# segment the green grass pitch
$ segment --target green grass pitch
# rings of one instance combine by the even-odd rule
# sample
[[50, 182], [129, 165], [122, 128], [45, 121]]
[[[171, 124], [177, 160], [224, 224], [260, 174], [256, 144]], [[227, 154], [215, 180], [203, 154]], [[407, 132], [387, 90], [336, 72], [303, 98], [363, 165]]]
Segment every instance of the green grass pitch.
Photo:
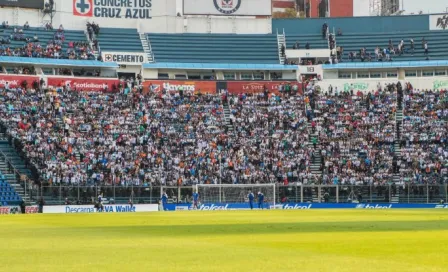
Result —
[[65, 214], [5, 215], [0, 216], [0, 271], [174, 271], [310, 271], [314, 272], [353, 271], [360, 272], [411, 271], [448, 271], [448, 210], [290, 210], [286, 211], [274, 210], [270, 211], [192, 211], [178, 212], [111, 214]]

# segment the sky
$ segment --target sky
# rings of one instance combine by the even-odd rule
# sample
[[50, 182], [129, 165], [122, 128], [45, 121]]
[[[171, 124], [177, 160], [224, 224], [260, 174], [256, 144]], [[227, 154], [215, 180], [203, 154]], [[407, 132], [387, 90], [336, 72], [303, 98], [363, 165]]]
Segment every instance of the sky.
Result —
[[444, 13], [447, 11], [448, 5], [448, 0], [425, 0], [427, 1], [421, 0], [400, 0], [402, 3], [402, 7], [400, 8], [405, 10], [405, 14], [412, 14], [410, 13], [418, 14], [420, 10], [421, 11], [426, 14], [431, 13]]

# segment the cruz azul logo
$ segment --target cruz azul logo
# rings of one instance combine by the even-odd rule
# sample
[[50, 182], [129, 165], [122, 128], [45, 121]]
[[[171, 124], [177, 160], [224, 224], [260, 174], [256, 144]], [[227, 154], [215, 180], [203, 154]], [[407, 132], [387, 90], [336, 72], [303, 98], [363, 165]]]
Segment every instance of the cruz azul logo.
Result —
[[215, 7], [218, 11], [224, 14], [232, 14], [236, 12], [237, 12], [241, 5], [241, 1], [243, 0], [213, 0]]
[[93, 5], [92, 1], [94, 0], [73, 0], [73, 14], [77, 16], [81, 16], [92, 17], [93, 13]]
[[104, 18], [133, 19], [151, 19], [152, 0], [73, 0], [73, 15], [78, 16]]
[[443, 29], [444, 30], [448, 28], [448, 16], [446, 15], [445, 15], [442, 17], [437, 18], [437, 23], [436, 27], [439, 28]]

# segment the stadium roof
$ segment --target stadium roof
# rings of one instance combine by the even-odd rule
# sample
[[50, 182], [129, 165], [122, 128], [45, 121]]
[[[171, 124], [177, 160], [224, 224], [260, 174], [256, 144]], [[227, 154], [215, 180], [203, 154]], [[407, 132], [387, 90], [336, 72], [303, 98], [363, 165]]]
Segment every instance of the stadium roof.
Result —
[[60, 59], [38, 58], [16, 57], [0, 56], [0, 63], [28, 64], [39, 65], [62, 66], [76, 66], [83, 67], [114, 68], [119, 68], [118, 64], [114, 62], [104, 62], [93, 60], [80, 60]]
[[202, 63], [145, 63], [142, 67], [149, 69], [187, 69], [210, 70], [215, 70], [213, 69], [220, 70], [297, 70], [299, 66], [295, 65], [268, 64], [236, 64]]
[[323, 69], [354, 69], [365, 68], [363, 69], [370, 68], [395, 68], [418, 67], [435, 67], [444, 66], [444, 67], [448, 66], [448, 60], [435, 60], [433, 61], [408, 61], [386, 62], [353, 62], [334, 64], [327, 64], [323, 65]]

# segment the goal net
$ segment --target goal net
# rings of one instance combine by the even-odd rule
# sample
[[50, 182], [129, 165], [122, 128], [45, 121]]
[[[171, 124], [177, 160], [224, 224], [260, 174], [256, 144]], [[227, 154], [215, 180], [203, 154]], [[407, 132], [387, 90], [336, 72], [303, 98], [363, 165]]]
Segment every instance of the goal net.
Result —
[[270, 205], [275, 206], [275, 184], [242, 185], [234, 184], [219, 184], [213, 185], [205, 184], [201, 184], [196, 186], [196, 190], [199, 194], [200, 198], [200, 202], [204, 204], [217, 203], [249, 203], [248, 195], [251, 191], [254, 195], [254, 202], [256, 203], [258, 200], [258, 192], [261, 192], [264, 196], [264, 203]]

